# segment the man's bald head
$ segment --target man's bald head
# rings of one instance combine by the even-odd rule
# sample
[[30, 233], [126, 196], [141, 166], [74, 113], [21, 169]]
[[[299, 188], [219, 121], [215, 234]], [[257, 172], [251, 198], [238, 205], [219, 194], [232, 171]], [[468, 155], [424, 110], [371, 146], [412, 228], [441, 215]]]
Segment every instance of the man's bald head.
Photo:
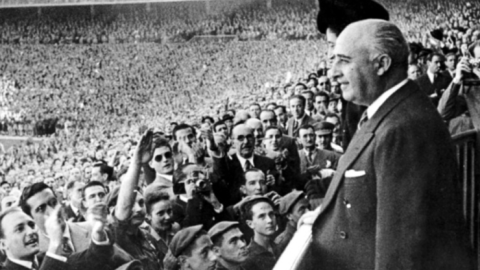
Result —
[[235, 114], [234, 123], [235, 124], [243, 121], [244, 122], [250, 118], [251, 118], [250, 113], [248, 111], [244, 110], [240, 110]]
[[393, 23], [381, 20], [365, 20], [350, 24], [340, 35], [337, 40], [334, 51], [335, 58], [331, 72], [334, 78], [341, 86], [343, 96], [345, 100], [353, 102], [360, 105], [368, 106], [384, 92], [407, 78], [409, 48], [406, 41], [401, 32]]
[[264, 136], [263, 126], [262, 122], [258, 119], [254, 118], [251, 118], [246, 121], [246, 125], [251, 128], [253, 129], [255, 138], [256, 140], [256, 146], [261, 146], [262, 141]]

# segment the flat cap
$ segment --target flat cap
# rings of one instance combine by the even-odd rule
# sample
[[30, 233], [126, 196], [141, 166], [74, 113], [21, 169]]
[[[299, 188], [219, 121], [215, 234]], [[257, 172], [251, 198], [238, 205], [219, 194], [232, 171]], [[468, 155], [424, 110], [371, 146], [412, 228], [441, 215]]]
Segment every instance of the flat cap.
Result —
[[322, 122], [316, 123], [314, 126], [315, 133], [319, 134], [320, 135], [327, 135], [332, 134], [334, 129], [335, 125], [329, 122], [324, 121]]
[[320, 32], [324, 34], [326, 33], [327, 28], [331, 27], [335, 28], [341, 32], [348, 24], [358, 21], [368, 19], [378, 19], [389, 20], [389, 12], [380, 4], [371, 0], [319, 0], [319, 4], [320, 10], [317, 17], [317, 27]]
[[305, 197], [305, 196], [304, 192], [295, 190], [280, 198], [279, 209], [279, 214], [284, 215], [290, 212], [293, 207], [300, 199]]
[[203, 229], [203, 225], [197, 225], [193, 226], [187, 227], [177, 232], [173, 238], [169, 246], [173, 256], [177, 257], [182, 254], [182, 252], [186, 250], [194, 241], [198, 235]]
[[208, 232], [209, 237], [212, 239], [218, 236], [223, 234], [232, 228], [240, 226], [238, 222], [227, 221], [223, 221], [214, 225]]
[[242, 213], [245, 213], [246, 211], [245, 206], [250, 203], [256, 201], [263, 201], [271, 203], [273, 202], [268, 198], [264, 196], [258, 195], [251, 195], [253, 196], [248, 196], [244, 198], [241, 202], [240, 207], [239, 207]]

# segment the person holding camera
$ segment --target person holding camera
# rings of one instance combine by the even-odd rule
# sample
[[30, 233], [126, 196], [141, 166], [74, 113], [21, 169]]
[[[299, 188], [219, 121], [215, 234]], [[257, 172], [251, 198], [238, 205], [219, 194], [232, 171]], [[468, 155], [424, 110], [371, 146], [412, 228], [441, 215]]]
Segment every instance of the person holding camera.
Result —
[[[175, 188], [175, 191], [180, 194], [177, 199], [174, 216], [182, 216], [182, 213], [178, 213], [179, 211], [183, 211], [184, 218], [178, 222], [184, 227], [202, 224], [205, 229], [209, 229], [215, 224], [221, 221], [232, 220], [225, 207], [219, 201], [212, 188], [212, 184], [210, 180], [210, 174], [207, 169], [195, 164], [186, 164], [179, 167], [175, 172], [173, 177], [174, 183], [179, 189]], [[184, 190], [181, 190], [182, 184]]]
[[456, 70], [454, 79], [442, 96], [439, 102], [437, 109], [442, 117], [448, 124], [450, 133], [454, 135], [474, 128], [473, 124], [467, 105], [466, 97], [471, 89], [472, 83], [480, 82], [480, 41], [475, 41], [470, 47], [468, 51], [474, 58], [463, 57], [458, 64]]

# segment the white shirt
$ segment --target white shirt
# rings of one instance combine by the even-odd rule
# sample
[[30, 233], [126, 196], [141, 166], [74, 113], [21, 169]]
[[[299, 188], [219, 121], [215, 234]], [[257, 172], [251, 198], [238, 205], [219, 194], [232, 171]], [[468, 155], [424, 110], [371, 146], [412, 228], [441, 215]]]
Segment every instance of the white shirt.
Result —
[[402, 81], [388, 90], [381, 94], [367, 109], [367, 113], [368, 119], [372, 119], [373, 115], [378, 111], [382, 104], [384, 104], [387, 99], [402, 87], [408, 82], [408, 78], [407, 78]]
[[79, 209], [77, 208], [70, 202], [70, 206], [74, 213], [74, 214], [78, 216], [79, 214]]
[[[16, 264], [24, 267], [28, 269], [32, 269], [33, 263], [34, 262], [22, 260], [12, 258], [7, 255], [8, 259], [12, 262]], [[34, 259], [36, 263], [36, 265], [39, 265], [36, 257], [35, 255]]]
[[427, 71], [427, 75], [429, 79], [432, 84], [434, 83], [434, 79], [435, 75], [428, 70]]
[[162, 176], [161, 177], [166, 179], [172, 182], [173, 182], [173, 175], [169, 175], [165, 174], [157, 173], [158, 176]]
[[[245, 159], [239, 155], [237, 153], [237, 158], [238, 158], [242, 167], [245, 172], [246, 170], [246, 164], [245, 164], [247, 160], [247, 159]], [[248, 161], [250, 161], [251, 166], [254, 167], [253, 156], [252, 154], [252, 157], [249, 158]]]

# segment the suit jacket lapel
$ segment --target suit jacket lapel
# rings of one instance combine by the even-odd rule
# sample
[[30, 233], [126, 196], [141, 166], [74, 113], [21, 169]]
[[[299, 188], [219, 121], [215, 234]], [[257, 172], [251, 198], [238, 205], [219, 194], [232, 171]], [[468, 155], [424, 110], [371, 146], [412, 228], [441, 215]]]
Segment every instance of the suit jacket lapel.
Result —
[[338, 167], [326, 194], [320, 214], [325, 211], [333, 200], [337, 191], [341, 185], [344, 178], [344, 174], [351, 165], [359, 156], [367, 145], [371, 142], [375, 135], [375, 132], [378, 126], [389, 113], [392, 110], [402, 101], [412, 95], [420, 93], [417, 85], [413, 82], [409, 80], [403, 87], [398, 90], [391, 96], [381, 106], [371, 119], [364, 124], [360, 132], [356, 132], [350, 143], [345, 154], [340, 158]]

